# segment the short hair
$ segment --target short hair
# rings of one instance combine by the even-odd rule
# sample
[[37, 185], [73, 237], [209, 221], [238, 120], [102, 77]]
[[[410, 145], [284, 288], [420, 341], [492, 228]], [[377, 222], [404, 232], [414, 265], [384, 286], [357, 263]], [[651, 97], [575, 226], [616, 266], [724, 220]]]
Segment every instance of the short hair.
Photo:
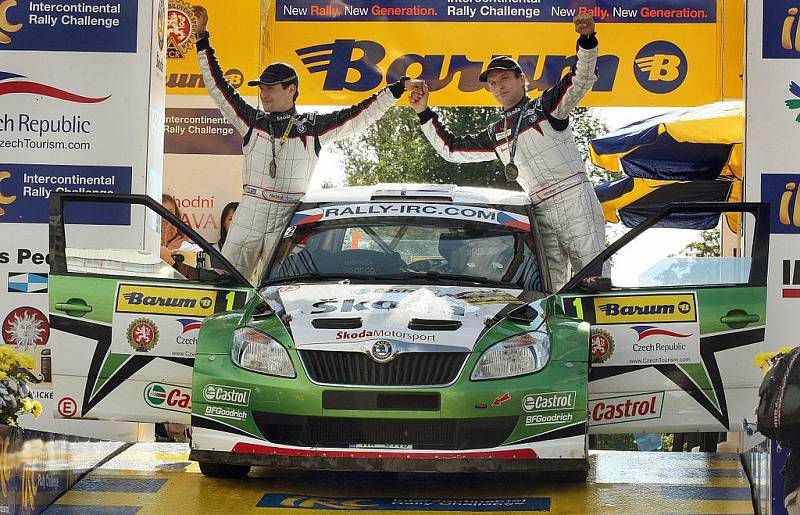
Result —
[[523, 72], [519, 71], [515, 71], [515, 77], [517, 78], [521, 76], [523, 76], [525, 80], [524, 81], [525, 92], [530, 91], [530, 83], [527, 77], [528, 76], [525, 76]]
[[281, 83], [283, 87], [284, 91], [286, 88], [287, 90], [290, 85], [294, 84], [296, 87], [296, 91], [293, 97], [293, 102], [297, 102], [296, 101], [299, 95], [299, 81], [296, 75], [295, 77], [288, 81], [284, 82]]

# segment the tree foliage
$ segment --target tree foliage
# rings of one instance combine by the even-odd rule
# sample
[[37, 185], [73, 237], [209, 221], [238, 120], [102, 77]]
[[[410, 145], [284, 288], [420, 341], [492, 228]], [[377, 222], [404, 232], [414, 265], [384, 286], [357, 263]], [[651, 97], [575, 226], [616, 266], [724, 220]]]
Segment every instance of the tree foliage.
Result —
[[[343, 157], [347, 185], [369, 185], [381, 182], [413, 182], [447, 184], [451, 183], [466, 186], [494, 187], [508, 189], [520, 189], [516, 182], [510, 183], [505, 178], [502, 165], [497, 158], [487, 162], [459, 164], [447, 162], [436, 153], [420, 130], [417, 116], [410, 108], [393, 108], [378, 122], [374, 124], [357, 137], [345, 139], [336, 144]], [[503, 116], [499, 107], [438, 107], [436, 111], [449, 130], [458, 135], [479, 132]], [[590, 139], [607, 131], [605, 124], [585, 108], [577, 108], [571, 116], [573, 132], [584, 159], [588, 157], [588, 143]], [[591, 165], [589, 172], [594, 177], [606, 175]]]
[[680, 251], [679, 255], [691, 257], [719, 257], [721, 254], [721, 244], [720, 239], [721, 231], [719, 227], [717, 228], [700, 232], [700, 240], [689, 243]]

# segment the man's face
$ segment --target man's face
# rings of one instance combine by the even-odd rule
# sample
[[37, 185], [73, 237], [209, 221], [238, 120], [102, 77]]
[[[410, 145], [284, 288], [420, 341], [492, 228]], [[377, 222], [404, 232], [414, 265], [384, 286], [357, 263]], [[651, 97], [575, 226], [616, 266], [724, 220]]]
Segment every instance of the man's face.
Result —
[[296, 91], [296, 86], [292, 84], [285, 88], [283, 84], [265, 85], [261, 84], [259, 87], [261, 100], [265, 111], [270, 112], [281, 112], [286, 111], [292, 108], [294, 104], [293, 98]]
[[521, 74], [517, 77], [515, 72], [511, 70], [492, 70], [487, 77], [487, 84], [490, 91], [498, 102], [506, 109], [513, 107], [522, 99], [525, 94], [525, 77]]

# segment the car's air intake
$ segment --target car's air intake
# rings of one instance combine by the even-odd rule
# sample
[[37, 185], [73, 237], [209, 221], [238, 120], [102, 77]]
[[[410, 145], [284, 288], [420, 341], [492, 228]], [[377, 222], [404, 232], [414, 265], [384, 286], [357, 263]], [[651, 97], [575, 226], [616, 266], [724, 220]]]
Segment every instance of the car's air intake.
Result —
[[417, 352], [401, 353], [394, 359], [386, 363], [378, 363], [366, 354], [359, 352], [315, 351], [300, 351], [299, 353], [311, 380], [317, 383], [342, 385], [397, 386], [429, 386], [446, 385], [454, 382], [469, 353], [463, 352]]

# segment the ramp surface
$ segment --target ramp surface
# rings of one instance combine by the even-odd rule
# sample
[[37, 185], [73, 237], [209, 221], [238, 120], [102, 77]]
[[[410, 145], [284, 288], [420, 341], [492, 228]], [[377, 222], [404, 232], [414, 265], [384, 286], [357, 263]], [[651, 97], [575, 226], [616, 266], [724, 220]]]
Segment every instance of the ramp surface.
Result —
[[312, 472], [283, 472], [255, 467], [248, 480], [226, 480], [206, 478], [200, 472], [197, 464], [188, 460], [188, 446], [183, 444], [136, 444], [85, 477], [45, 512], [49, 514], [97, 514], [272, 513], [307, 513], [311, 510], [345, 513], [451, 513], [460, 511], [470, 513], [646, 514], [753, 514], [750, 489], [737, 455], [597, 451], [592, 454], [590, 477], [585, 483], [562, 483], [545, 476], [485, 475], [433, 475]]

